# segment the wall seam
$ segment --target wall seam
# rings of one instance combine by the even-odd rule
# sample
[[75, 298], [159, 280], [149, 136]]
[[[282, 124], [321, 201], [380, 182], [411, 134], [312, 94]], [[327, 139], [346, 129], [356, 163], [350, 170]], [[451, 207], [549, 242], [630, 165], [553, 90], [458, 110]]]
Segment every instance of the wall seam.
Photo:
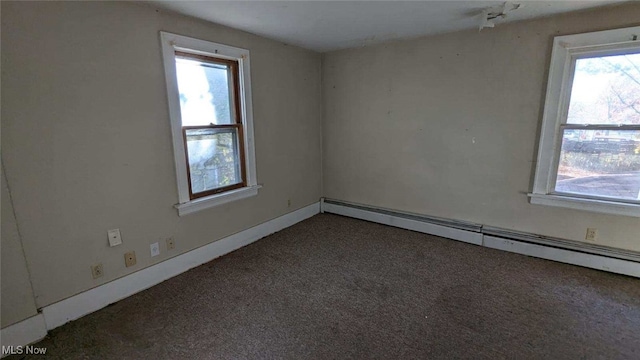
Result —
[[324, 81], [324, 71], [323, 71], [325, 59], [325, 54], [321, 52], [320, 57], [319, 71], [320, 81], [320, 130], [319, 134], [320, 138], [320, 198], [324, 197], [324, 142], [323, 144], [324, 135], [325, 113], [326, 115], [325, 106]]

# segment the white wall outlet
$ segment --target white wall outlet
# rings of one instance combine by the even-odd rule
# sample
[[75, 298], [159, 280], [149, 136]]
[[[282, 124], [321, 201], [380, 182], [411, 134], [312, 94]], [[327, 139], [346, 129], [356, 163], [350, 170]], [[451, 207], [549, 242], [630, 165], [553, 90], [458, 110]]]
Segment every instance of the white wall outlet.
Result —
[[171, 250], [175, 249], [175, 241], [173, 237], [170, 237], [166, 239], [167, 250]]
[[122, 244], [121, 234], [119, 229], [111, 229], [113, 230], [108, 230], [108, 238], [110, 246], [113, 247]]
[[151, 258], [152, 257], [154, 257], [160, 255], [160, 249], [159, 244], [160, 243], [156, 242], [150, 245]]
[[588, 228], [586, 234], [585, 239], [591, 241], [595, 241], [597, 240], [597, 236], [598, 234], [597, 229], [593, 228]]

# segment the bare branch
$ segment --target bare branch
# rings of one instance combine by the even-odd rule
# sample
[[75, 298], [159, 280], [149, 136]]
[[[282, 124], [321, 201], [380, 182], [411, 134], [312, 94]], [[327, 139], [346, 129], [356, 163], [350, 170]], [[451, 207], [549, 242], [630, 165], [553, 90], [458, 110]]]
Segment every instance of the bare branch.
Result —
[[634, 67], [636, 71], [638, 71], [639, 74], [640, 72], [640, 68], [632, 61], [631, 60], [627, 55], [624, 55], [624, 58]]
[[620, 66], [616, 66], [608, 60], [604, 58], [598, 58], [602, 61], [605, 62], [610, 66], [616, 70], [620, 71], [637, 84], [640, 85], [640, 81], [636, 80], [634, 76], [630, 74], [626, 71]]
[[636, 112], [636, 113], [640, 115], [640, 110], [635, 107], [633, 103], [630, 104], [626, 102], [620, 94], [616, 91], [614, 87], [611, 87], [612, 92], [613, 92], [622, 104]]

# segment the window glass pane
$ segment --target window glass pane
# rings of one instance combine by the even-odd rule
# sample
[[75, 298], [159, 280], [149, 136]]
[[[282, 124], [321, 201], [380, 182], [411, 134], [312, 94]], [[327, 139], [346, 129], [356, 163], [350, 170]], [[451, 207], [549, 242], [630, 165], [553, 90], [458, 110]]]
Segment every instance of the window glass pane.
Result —
[[238, 144], [238, 133], [236, 128], [231, 129], [185, 129], [192, 191], [193, 194], [231, 185], [237, 184], [242, 182], [240, 169], [240, 156]]
[[633, 54], [577, 59], [576, 63], [567, 122], [571, 124], [640, 124], [640, 53]]
[[640, 130], [582, 130], [564, 129], [557, 180], [555, 188], [556, 192], [572, 193], [591, 196], [608, 197], [629, 200], [640, 200]]
[[197, 60], [177, 57], [176, 62], [177, 77], [180, 99], [182, 126], [199, 126], [213, 124], [217, 125], [234, 123], [230, 94], [229, 78], [230, 72], [227, 65], [202, 62]]

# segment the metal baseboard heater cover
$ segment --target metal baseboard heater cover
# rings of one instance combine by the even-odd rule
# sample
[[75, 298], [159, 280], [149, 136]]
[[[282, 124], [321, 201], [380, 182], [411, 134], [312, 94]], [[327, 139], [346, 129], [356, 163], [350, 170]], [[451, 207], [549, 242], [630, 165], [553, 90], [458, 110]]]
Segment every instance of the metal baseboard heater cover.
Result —
[[391, 216], [412, 220], [438, 225], [445, 226], [457, 229], [480, 233], [482, 232], [482, 225], [470, 222], [454, 220], [405, 212], [401, 212], [393, 210], [346, 202], [328, 199], [324, 199], [323, 203], [331, 204], [358, 209]]
[[552, 237], [511, 230], [469, 222], [398, 211], [342, 201], [330, 199], [323, 199], [323, 203], [346, 207], [407, 219], [463, 230], [501, 238], [550, 247], [618, 259], [632, 261], [640, 263], [640, 252], [615, 248], [596, 244], [592, 244]]

